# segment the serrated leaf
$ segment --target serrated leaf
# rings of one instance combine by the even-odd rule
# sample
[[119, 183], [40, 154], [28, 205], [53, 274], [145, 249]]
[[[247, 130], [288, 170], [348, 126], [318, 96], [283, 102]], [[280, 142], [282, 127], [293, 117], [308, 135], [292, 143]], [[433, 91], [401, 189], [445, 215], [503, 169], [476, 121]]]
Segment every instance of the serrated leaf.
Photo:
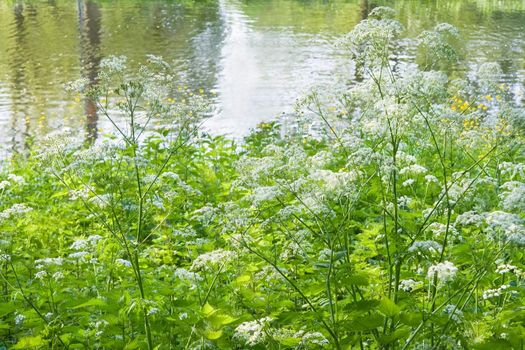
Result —
[[384, 345], [392, 343], [399, 339], [408, 337], [410, 333], [410, 329], [408, 327], [404, 327], [394, 331], [392, 334], [382, 336], [379, 338], [379, 342]]
[[215, 312], [216, 312], [216, 309], [212, 307], [209, 303], [206, 303], [202, 308], [202, 312], [207, 316], [209, 317], [210, 316]]
[[12, 349], [22, 349], [33, 348], [42, 346], [46, 344], [46, 341], [43, 340], [41, 336], [27, 336], [29, 337], [24, 337], [19, 340], [17, 344], [12, 347]]
[[251, 280], [251, 276], [249, 275], [244, 275], [240, 276], [235, 279], [235, 283], [240, 284], [246, 283], [250, 281]]
[[108, 305], [102, 300], [97, 298], [95, 298], [88, 300], [88, 301], [76, 306], [70, 308], [73, 309], [77, 309], [85, 307], [95, 306], [99, 307]]
[[380, 303], [378, 309], [380, 312], [386, 316], [392, 317], [397, 315], [400, 313], [401, 309], [399, 306], [394, 303], [391, 299], [385, 298], [380, 301]]
[[209, 320], [214, 327], [218, 327], [229, 324], [237, 320], [237, 319], [229, 315], [218, 315], [216, 314], [209, 317]]
[[13, 304], [15, 303], [4, 303], [0, 304], [0, 317], [2, 317], [16, 310], [18, 308]]
[[384, 316], [377, 314], [372, 314], [364, 316], [354, 319], [346, 324], [345, 322], [345, 327], [354, 331], [366, 331], [374, 329], [379, 327], [383, 325], [384, 321]]
[[204, 336], [208, 339], [211, 340], [215, 340], [221, 337], [222, 335], [222, 330], [215, 331], [211, 330], [207, 330], [204, 332]]
[[126, 344], [124, 348], [124, 350], [132, 350], [140, 348], [139, 340], [137, 339], [135, 339], [129, 343]]

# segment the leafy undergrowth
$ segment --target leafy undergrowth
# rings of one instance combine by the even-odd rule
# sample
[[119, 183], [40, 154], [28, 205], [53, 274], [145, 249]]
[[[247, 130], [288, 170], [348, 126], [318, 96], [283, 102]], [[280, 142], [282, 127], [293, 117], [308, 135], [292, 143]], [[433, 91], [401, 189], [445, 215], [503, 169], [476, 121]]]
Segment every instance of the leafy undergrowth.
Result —
[[[109, 119], [115, 109], [127, 117], [128, 125], [115, 124], [117, 134], [87, 147], [72, 140], [50, 140], [27, 155], [13, 158], [0, 175], [0, 272], [2, 293], [0, 335], [8, 349], [140, 349], [523, 349], [525, 340], [524, 272], [525, 220], [524, 112], [504, 85], [497, 83], [497, 65], [484, 65], [474, 80], [451, 80], [441, 72], [430, 70], [452, 56], [448, 38], [455, 35], [454, 29], [442, 24], [419, 40], [440, 55], [424, 55], [425, 60], [441, 59], [423, 68], [393, 69], [389, 57], [401, 28], [386, 9], [379, 9], [353, 31], [345, 44], [357, 47], [364, 79], [332, 95], [331, 103], [314, 92], [298, 105], [299, 122], [292, 132], [284, 133], [276, 122], [263, 124], [239, 145], [223, 137], [212, 137], [198, 132], [199, 113], [206, 113], [205, 98], [170, 87], [169, 66], [153, 56], [150, 62], [164, 73], [143, 68], [139, 80], [128, 81], [123, 73], [125, 61], [120, 57], [104, 61], [99, 86], [90, 88], [87, 95]], [[147, 128], [158, 116], [177, 121], [171, 129]]]

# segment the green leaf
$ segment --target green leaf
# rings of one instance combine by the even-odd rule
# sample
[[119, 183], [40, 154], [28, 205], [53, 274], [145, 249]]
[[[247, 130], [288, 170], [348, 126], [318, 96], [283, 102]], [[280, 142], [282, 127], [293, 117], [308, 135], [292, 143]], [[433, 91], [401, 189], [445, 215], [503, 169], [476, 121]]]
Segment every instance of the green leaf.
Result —
[[383, 325], [384, 321], [384, 316], [377, 314], [372, 314], [364, 316], [355, 319], [347, 323], [345, 322], [345, 329], [351, 329], [354, 331], [366, 331], [375, 329]]
[[392, 317], [397, 315], [400, 313], [401, 309], [399, 306], [394, 303], [391, 299], [385, 298], [386, 299], [382, 299], [378, 308], [378, 310], [386, 316]]
[[46, 344], [46, 341], [40, 336], [27, 336], [29, 337], [24, 337], [20, 339], [18, 343], [14, 346], [13, 345], [12, 349], [24, 349], [38, 347], [42, 346]]
[[240, 276], [235, 279], [235, 283], [240, 284], [242, 284], [250, 281], [251, 280], [251, 276], [249, 275], [244, 275]]
[[95, 306], [99, 307], [108, 305], [104, 302], [104, 301], [98, 298], [94, 298], [89, 300], [88, 301], [76, 306], [75, 306], [70, 309], [77, 309], [85, 307]]
[[207, 330], [204, 332], [204, 336], [208, 339], [211, 340], [215, 340], [221, 337], [222, 335], [222, 330], [215, 331], [211, 330]]
[[2, 317], [16, 310], [18, 308], [13, 304], [15, 303], [4, 303], [0, 304], [0, 317]]
[[130, 350], [139, 349], [140, 347], [139, 340], [137, 339], [135, 339], [129, 343], [125, 345], [124, 350]]
[[419, 324], [422, 320], [423, 317], [421, 313], [414, 313], [402, 312], [400, 315], [400, 320], [403, 324], [415, 327], [419, 325]]
[[206, 303], [202, 308], [202, 312], [207, 316], [209, 317], [210, 316], [215, 312], [216, 312], [216, 309], [212, 307], [209, 303]]
[[379, 300], [358, 300], [360, 301], [352, 302], [345, 306], [345, 310], [353, 311], [366, 312], [371, 310], [378, 306], [380, 304]]
[[222, 315], [218, 314], [220, 315], [210, 315], [209, 320], [214, 327], [218, 327], [229, 324], [237, 320], [237, 319], [229, 315]]
[[342, 278], [342, 283], [347, 285], [364, 286], [370, 285], [369, 284], [369, 280], [367, 274], [361, 273], [355, 273], [343, 279]]
[[394, 342], [399, 339], [408, 337], [410, 333], [410, 328], [406, 327], [403, 327], [396, 330], [391, 334], [386, 335], [382, 336], [378, 339], [381, 344], [389, 344]]
[[289, 337], [285, 338], [279, 339], [279, 341], [282, 345], [287, 346], [296, 346], [300, 344], [301, 343], [301, 339], [292, 337]]

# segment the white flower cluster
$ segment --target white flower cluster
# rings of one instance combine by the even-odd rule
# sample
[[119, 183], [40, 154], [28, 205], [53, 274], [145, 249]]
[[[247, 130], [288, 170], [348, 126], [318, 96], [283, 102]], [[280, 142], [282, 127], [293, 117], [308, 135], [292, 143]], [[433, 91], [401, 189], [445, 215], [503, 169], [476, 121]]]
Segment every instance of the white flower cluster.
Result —
[[512, 181], [504, 183], [501, 187], [504, 191], [500, 196], [502, 200], [502, 205], [505, 210], [511, 211], [515, 210], [516, 211], [521, 212], [525, 211], [525, 183], [517, 181]]
[[14, 216], [16, 216], [24, 214], [32, 211], [32, 208], [22, 203], [18, 204], [15, 204], [8, 208], [0, 212], [0, 219], [8, 219]]
[[404, 187], [407, 187], [412, 185], [416, 182], [415, 181], [414, 179], [408, 179], [406, 180], [402, 183], [403, 188]]
[[398, 173], [402, 175], [407, 174], [411, 174], [416, 175], [423, 174], [427, 172], [427, 168], [426, 168], [423, 166], [417, 164], [413, 164], [401, 169]]
[[42, 270], [43, 271], [39, 271], [35, 274], [35, 278], [39, 279], [43, 279], [48, 276], [47, 272]]
[[398, 198], [398, 205], [402, 208], [407, 208], [413, 203], [413, 199], [410, 197], [404, 195], [399, 197]]
[[11, 185], [9, 181], [5, 180], [0, 182], [0, 191], [7, 189], [10, 185]]
[[455, 225], [458, 226], [473, 226], [480, 227], [483, 225], [484, 221], [484, 216], [476, 213], [475, 211], [468, 211], [457, 216], [455, 221]]
[[492, 211], [494, 212], [484, 213], [485, 220], [488, 225], [493, 228], [504, 228], [509, 227], [512, 225], [517, 225], [522, 223], [523, 221], [518, 215], [504, 212], [502, 211]]
[[64, 87], [67, 92], [74, 93], [83, 93], [89, 85], [90, 83], [89, 79], [85, 78], [82, 78], [66, 83]]
[[432, 31], [423, 31], [418, 37], [418, 45], [426, 50], [428, 58], [434, 60], [436, 64], [438, 60], [451, 60], [456, 58], [456, 53], [454, 49], [450, 44], [450, 40], [458, 37], [459, 31], [453, 26], [447, 23], [442, 23], [437, 25], [436, 25]]
[[317, 348], [320, 347], [327, 347], [330, 343], [326, 337], [320, 332], [309, 332], [302, 330], [296, 331], [293, 329], [284, 328], [276, 329], [270, 328], [266, 329], [266, 333], [273, 338], [279, 341], [289, 339], [297, 339], [300, 349], [309, 349], [313, 347]]
[[103, 238], [99, 235], [92, 235], [84, 239], [79, 239], [75, 241], [70, 245], [70, 249], [78, 251], [88, 249], [93, 247]]
[[189, 271], [187, 269], [181, 268], [177, 268], [174, 273], [174, 277], [179, 280], [187, 282], [192, 283], [192, 284], [203, 280], [203, 279], [198, 273]]
[[199, 255], [193, 262], [191, 269], [196, 270], [207, 268], [215, 266], [219, 264], [223, 264], [227, 263], [232, 260], [235, 256], [234, 252], [221, 249], [218, 249], [213, 251]]
[[90, 322], [90, 326], [94, 331], [95, 329], [95, 337], [98, 338], [102, 336], [104, 332], [105, 329], [109, 324], [110, 323], [105, 320], [98, 320], [100, 321]]
[[278, 186], [262, 186], [260, 187], [256, 187], [253, 191], [251, 195], [246, 198], [251, 201], [253, 205], [258, 206], [262, 204], [263, 202], [270, 201], [282, 195], [283, 193]]
[[499, 297], [505, 293], [509, 287], [508, 285], [502, 285], [498, 288], [494, 289], [489, 289], [483, 292], [482, 297], [482, 298], [486, 300], [487, 299], [495, 298]]
[[441, 252], [442, 248], [441, 244], [437, 242], [430, 240], [426, 240], [428, 241], [416, 241], [409, 247], [408, 251], [413, 253], [424, 254], [435, 254]]
[[42, 269], [46, 266], [59, 266], [63, 265], [64, 261], [64, 259], [60, 257], [56, 257], [58, 258], [47, 258], [39, 259], [35, 260], [35, 263], [36, 269]]
[[17, 312], [14, 319], [15, 325], [19, 326], [23, 324], [23, 323], [26, 318], [26, 316]]
[[322, 333], [318, 332], [310, 332], [298, 331], [293, 337], [302, 339], [302, 344], [305, 345], [309, 345], [309, 344], [321, 346], [325, 346], [329, 345], [329, 341], [328, 340]]
[[510, 242], [518, 246], [525, 246], [525, 227], [522, 225], [510, 225], [507, 229], [505, 233], [506, 233], [506, 239]]
[[82, 199], [85, 200], [89, 199], [91, 193], [95, 193], [93, 187], [89, 186], [84, 186], [83, 188], [77, 189], [78, 190], [73, 189], [69, 191], [69, 196], [70, 200], [74, 201], [78, 199]]
[[107, 70], [108, 72], [115, 73], [122, 72], [126, 69], [126, 65], [127, 59], [125, 56], [109, 56], [109, 57], [102, 59], [100, 63], [100, 68], [103, 70]]
[[431, 183], [439, 183], [439, 181], [437, 177], [433, 175], [425, 175], [425, 177], [424, 177], [426, 182], [430, 184]]
[[264, 330], [269, 327], [269, 323], [273, 319], [269, 317], [265, 317], [252, 321], [243, 322], [235, 328], [235, 332], [233, 338], [241, 341], [245, 343], [250, 346], [253, 346], [262, 343], [266, 339], [267, 335]]
[[125, 267], [132, 267], [132, 265], [130, 261], [123, 259], [119, 258], [115, 260], [116, 263]]
[[0, 181], [0, 191], [3, 190], [7, 189], [9, 187], [13, 184], [20, 185], [24, 185], [25, 181], [23, 177], [15, 174], [8, 174], [7, 176], [7, 180]]
[[0, 254], [0, 261], [8, 262], [11, 261], [11, 256], [8, 254]]
[[334, 192], [341, 195], [345, 194], [349, 189], [350, 191], [353, 187], [350, 185], [358, 178], [358, 174], [353, 171], [342, 171], [334, 172], [330, 170], [322, 169], [312, 171], [309, 177], [311, 180], [321, 182], [324, 189], [328, 192]]
[[217, 215], [219, 210], [210, 204], [208, 204], [194, 211], [193, 214], [192, 219], [199, 221], [201, 224], [205, 225], [209, 225], [214, 219]]
[[524, 274], [523, 270], [522, 270], [516, 266], [509, 264], [499, 264], [496, 269], [496, 273], [503, 274], [508, 273], [512, 273], [519, 277], [524, 276]]
[[448, 315], [449, 319], [457, 323], [462, 323], [464, 318], [463, 312], [456, 307], [458, 306], [451, 304], [444, 306], [443, 313], [447, 315]]
[[439, 263], [435, 265], [430, 266], [427, 273], [427, 278], [431, 281], [433, 281], [435, 275], [439, 283], [445, 283], [450, 281], [454, 279], [457, 273], [458, 269], [454, 265], [454, 264], [448, 261], [444, 261], [446, 262]]
[[423, 284], [423, 282], [412, 280], [414, 279], [404, 279], [406, 280], [401, 280], [399, 284], [399, 289], [406, 292], [410, 292], [421, 287]]
[[511, 179], [513, 179], [518, 176], [522, 178], [523, 180], [525, 177], [525, 163], [523, 163], [501, 162], [498, 166], [501, 172], [502, 177], [503, 176], [507, 176]]
[[[268, 283], [283, 282], [285, 281], [284, 277], [272, 266], [268, 265], [263, 267], [260, 271], [255, 274], [255, 278], [259, 280], [262, 280]], [[284, 272], [285, 273], [289, 272], [286, 270], [280, 270]]]
[[384, 16], [387, 12], [390, 13], [392, 11], [382, 10], [386, 7], [377, 7], [370, 13], [369, 18], [358, 23], [346, 38], [346, 42], [356, 59], [362, 61], [367, 60], [369, 64], [377, 64], [385, 57], [386, 48], [390, 47], [395, 41], [403, 29], [402, 25], [397, 21], [390, 18], [390, 15]]
[[454, 237], [459, 235], [459, 234], [456, 229], [456, 228], [451, 225], [448, 226], [448, 232], [447, 229], [447, 225], [442, 223], [437, 222], [433, 222], [427, 227], [428, 231], [429, 229], [435, 237], [442, 238], [446, 235], [447, 233], [449, 237]]

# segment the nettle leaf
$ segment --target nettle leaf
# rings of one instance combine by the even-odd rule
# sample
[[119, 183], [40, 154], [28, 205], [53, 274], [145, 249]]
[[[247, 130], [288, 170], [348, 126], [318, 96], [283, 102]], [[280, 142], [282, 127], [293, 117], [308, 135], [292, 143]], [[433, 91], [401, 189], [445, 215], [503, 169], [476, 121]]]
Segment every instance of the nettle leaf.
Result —
[[141, 343], [138, 339], [135, 339], [125, 345], [124, 350], [132, 350], [139, 349], [141, 346], [140, 342]]
[[380, 301], [380, 306], [379, 304], [378, 310], [386, 316], [392, 317], [397, 315], [400, 313], [401, 309], [398, 305], [395, 304], [391, 299], [385, 298]]
[[408, 327], [403, 327], [396, 330], [391, 334], [386, 335], [382, 336], [379, 338], [379, 342], [384, 345], [392, 343], [402, 338], [407, 338], [410, 333], [410, 328]]
[[300, 344], [301, 343], [301, 339], [292, 337], [287, 337], [283, 338], [280, 338], [278, 342], [285, 346], [296, 346]]
[[236, 321], [238, 319], [229, 315], [221, 314], [213, 314], [215, 315], [211, 315], [208, 319], [210, 322], [214, 327], [218, 327], [232, 323]]
[[377, 307], [380, 303], [380, 301], [378, 300], [359, 300], [361, 301], [352, 302], [346, 305], [345, 305], [344, 309], [354, 313], [357, 313], [362, 314], [362, 313], [370, 311]]
[[93, 306], [102, 307], [108, 305], [104, 301], [98, 298], [94, 298], [89, 300], [88, 301], [76, 306], [70, 308], [72, 309], [76, 309]]
[[499, 339], [495, 339], [493, 340], [489, 340], [484, 342], [480, 344], [474, 344], [471, 349], [480, 350], [504, 350], [511, 349], [513, 348], [511, 342], [510, 344], [507, 340]]
[[212, 307], [209, 303], [206, 303], [202, 308], [202, 312], [208, 317], [210, 316], [217, 311], [216, 309]]
[[19, 340], [17, 344], [12, 347], [12, 349], [23, 349], [34, 348], [43, 346], [48, 343], [40, 336], [27, 336], [29, 337], [24, 337]]
[[16, 310], [17, 310], [17, 306], [13, 303], [1, 303], [0, 306], [0, 317], [2, 317]]
[[313, 296], [324, 292], [326, 291], [326, 283], [314, 283], [305, 288], [304, 288], [303, 292], [307, 295]]
[[207, 339], [212, 340], [220, 339], [219, 338], [223, 335], [222, 330], [216, 330], [218, 331], [210, 330], [206, 330], [204, 331], [204, 335]]
[[356, 286], [368, 286], [369, 284], [369, 279], [367, 274], [363, 273], [355, 273], [351, 275], [342, 279], [340, 283], [351, 286], [351, 285]]
[[403, 324], [415, 327], [419, 325], [423, 318], [423, 316], [421, 313], [409, 312], [404, 312], [400, 313], [400, 320]]
[[375, 329], [382, 326], [384, 323], [384, 316], [379, 314], [375, 313], [369, 315], [363, 316], [344, 323], [345, 324], [345, 328], [350, 329], [354, 331], [367, 331]]

